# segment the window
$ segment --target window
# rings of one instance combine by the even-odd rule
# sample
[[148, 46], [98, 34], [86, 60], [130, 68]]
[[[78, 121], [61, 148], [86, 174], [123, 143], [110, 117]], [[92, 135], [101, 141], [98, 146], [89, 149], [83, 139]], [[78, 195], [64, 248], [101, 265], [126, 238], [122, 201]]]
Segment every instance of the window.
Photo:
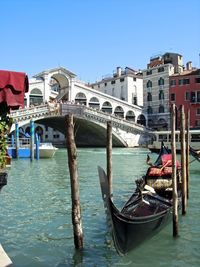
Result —
[[159, 100], [163, 100], [164, 98], [164, 94], [163, 90], [160, 90], [159, 93]]
[[133, 81], [134, 81], [138, 80], [134, 77], [133, 76]]
[[164, 85], [164, 79], [161, 77], [158, 81], [158, 85]]
[[175, 86], [176, 84], [176, 80], [171, 80], [170, 82], [170, 86]]
[[196, 84], [197, 83], [200, 83], [200, 77], [199, 77], [195, 79]]
[[152, 101], [152, 94], [148, 92], [147, 97], [147, 101]]
[[158, 70], [158, 72], [164, 72], [164, 67], [159, 67]]
[[198, 115], [200, 115], [200, 108], [197, 108], [196, 113]]
[[175, 93], [172, 93], [171, 96], [171, 101], [175, 101]]
[[179, 79], [179, 85], [183, 85], [190, 84], [190, 80], [188, 79]]
[[160, 113], [164, 113], [164, 106], [162, 105], [159, 106], [159, 111], [158, 112]]
[[158, 139], [159, 142], [163, 141], [166, 142], [167, 140], [167, 135], [165, 134], [159, 134]]
[[124, 82], [124, 78], [120, 78], [120, 82]]
[[112, 88], [112, 96], [115, 96], [114, 88]]
[[146, 88], [151, 88], [152, 87], [152, 83], [149, 79], [146, 86], [148, 87]]
[[197, 93], [197, 102], [200, 102], [200, 91], [195, 92]]
[[111, 84], [115, 84], [115, 80], [113, 80], [112, 79]]
[[106, 86], [107, 86], [107, 82], [103, 84], [105, 85]]
[[152, 74], [152, 70], [148, 70], [146, 73], [146, 75], [151, 75]]
[[149, 114], [153, 114], [153, 110], [151, 106], [148, 106], [147, 109], [147, 113]]
[[195, 103], [196, 101], [196, 96], [195, 92], [191, 92], [191, 97], [190, 101], [191, 103]]
[[185, 93], [185, 100], [188, 101], [190, 100], [190, 93], [191, 92], [187, 91]]

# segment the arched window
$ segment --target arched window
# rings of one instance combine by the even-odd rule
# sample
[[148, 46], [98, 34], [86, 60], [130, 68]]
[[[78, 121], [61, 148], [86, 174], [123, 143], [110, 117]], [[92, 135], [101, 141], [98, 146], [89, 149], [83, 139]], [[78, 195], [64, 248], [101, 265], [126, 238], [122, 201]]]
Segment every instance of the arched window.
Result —
[[159, 111], [157, 112], [162, 113], [166, 112], [164, 110], [164, 106], [162, 105], [159, 106]]
[[131, 110], [129, 110], [126, 114], [126, 120], [127, 120], [135, 122], [135, 115], [133, 111]]
[[165, 91], [161, 90], [159, 92], [159, 100], [164, 100], [164, 92]]
[[121, 106], [117, 106], [115, 109], [114, 113], [116, 116], [124, 118], [124, 111], [122, 107]]
[[144, 115], [142, 114], [141, 114], [138, 116], [137, 123], [142, 125], [145, 126], [146, 126], [146, 120]]
[[43, 98], [41, 90], [37, 88], [33, 88], [35, 89], [32, 89], [29, 96], [30, 100], [30, 105], [41, 105], [39, 104], [43, 103]]
[[147, 97], [147, 101], [152, 101], [152, 94], [149, 92], [148, 91]]
[[87, 101], [85, 94], [81, 92], [77, 93], [77, 94], [75, 98], [75, 103], [78, 104], [86, 105]]
[[164, 85], [164, 80], [161, 76], [160, 79], [159, 78], [158, 82], [159, 87], [160, 85]]
[[147, 112], [148, 114], [152, 114], [153, 112], [153, 110], [151, 106], [148, 106], [147, 108]]
[[59, 83], [55, 78], [51, 77], [49, 85], [50, 85], [51, 91], [58, 92], [60, 92], [60, 84]]
[[152, 83], [149, 79], [146, 85], [147, 88], [151, 88], [152, 87]]
[[107, 101], [103, 103], [101, 111], [102, 110], [103, 112], [112, 113], [112, 106], [110, 102]]
[[98, 109], [99, 111], [100, 104], [98, 98], [94, 97], [92, 97], [89, 101], [89, 107], [91, 107], [95, 109]]

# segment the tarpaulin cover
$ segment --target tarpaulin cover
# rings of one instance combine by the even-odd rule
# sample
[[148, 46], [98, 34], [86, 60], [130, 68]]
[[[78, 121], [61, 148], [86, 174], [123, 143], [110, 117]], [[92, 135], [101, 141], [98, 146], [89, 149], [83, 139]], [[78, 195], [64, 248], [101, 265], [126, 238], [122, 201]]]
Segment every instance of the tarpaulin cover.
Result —
[[0, 70], [0, 103], [4, 102], [11, 108], [25, 107], [24, 106], [24, 98], [25, 92], [28, 92], [29, 85], [28, 81], [28, 77], [25, 73], [19, 72], [10, 71]]

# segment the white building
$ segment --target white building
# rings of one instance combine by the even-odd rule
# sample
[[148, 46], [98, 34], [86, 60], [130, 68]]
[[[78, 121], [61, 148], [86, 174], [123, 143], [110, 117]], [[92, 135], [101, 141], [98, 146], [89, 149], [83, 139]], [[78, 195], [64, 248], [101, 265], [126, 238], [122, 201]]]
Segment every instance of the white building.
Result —
[[176, 72], [180, 72], [183, 70], [182, 61], [182, 56], [178, 54], [174, 53], [166, 53], [163, 55], [159, 55], [152, 57], [147, 65], [147, 69], [143, 70], [143, 96], [144, 104], [143, 111], [146, 115], [147, 119], [147, 125], [152, 128], [156, 130], [163, 129], [170, 129], [170, 117], [169, 94], [169, 76]]
[[131, 104], [137, 105], [141, 107], [143, 106], [143, 81], [142, 74], [140, 71], [136, 71], [130, 68], [126, 67], [125, 70], [122, 70], [121, 67], [117, 67], [116, 71], [113, 75], [112, 77], [104, 77], [102, 80], [95, 83], [91, 84], [92, 88], [93, 88], [111, 96], [118, 98]]

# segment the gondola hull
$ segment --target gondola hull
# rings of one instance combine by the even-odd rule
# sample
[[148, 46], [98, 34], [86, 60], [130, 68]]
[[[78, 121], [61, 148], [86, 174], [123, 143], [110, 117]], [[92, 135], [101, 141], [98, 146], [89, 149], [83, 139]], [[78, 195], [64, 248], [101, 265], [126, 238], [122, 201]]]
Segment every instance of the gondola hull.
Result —
[[159, 200], [156, 195], [146, 194], [143, 200], [138, 193], [134, 193], [124, 206], [121, 212], [116, 208], [111, 199], [109, 195], [108, 184], [107, 176], [106, 175], [102, 168], [98, 167], [99, 173], [102, 195], [104, 201], [104, 205], [106, 210], [107, 220], [113, 238], [114, 244], [116, 249], [119, 254], [125, 254], [136, 247], [145, 240], [153, 236], [165, 226], [170, 220], [172, 212], [172, 204], [169, 202], [165, 203]]

